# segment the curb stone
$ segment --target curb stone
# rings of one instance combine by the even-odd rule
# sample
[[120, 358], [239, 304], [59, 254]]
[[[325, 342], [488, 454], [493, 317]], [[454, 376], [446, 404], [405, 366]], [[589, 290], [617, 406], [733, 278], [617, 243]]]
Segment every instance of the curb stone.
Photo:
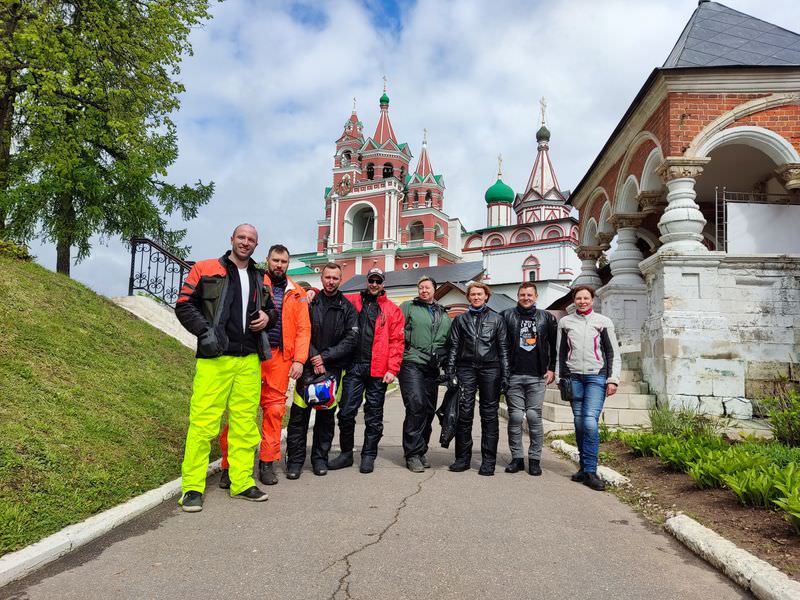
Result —
[[[166, 501], [178, 496], [181, 490], [181, 479], [177, 478], [157, 488], [140, 495], [78, 523], [66, 527], [62, 530], [24, 548], [0, 557], [0, 587], [19, 579], [123, 524]], [[207, 477], [220, 471], [220, 459], [209, 465]]]
[[761, 600], [800, 600], [800, 582], [791, 579], [777, 568], [749, 553], [686, 515], [679, 514], [666, 519], [665, 527], [670, 533], [696, 554], [726, 574], [729, 578]]
[[[665, 529], [694, 553], [719, 570], [740, 586], [754, 594], [760, 600], [800, 600], [800, 582], [793, 580], [774, 566], [744, 550], [684, 514], [669, 516], [665, 523]], [[598, 469], [598, 475], [612, 485], [629, 484], [630, 480], [611, 469], [600, 465]], [[552, 440], [550, 447], [567, 455], [575, 463], [579, 462], [578, 449], [562, 440]]]
[[[614, 470], [602, 465], [598, 465], [597, 472], [598, 476], [610, 485], [617, 486], [626, 485], [630, 483], [629, 479]], [[579, 464], [579, 456], [578, 449], [563, 440], [557, 439], [550, 442], [550, 447], [568, 456], [572, 462]]]

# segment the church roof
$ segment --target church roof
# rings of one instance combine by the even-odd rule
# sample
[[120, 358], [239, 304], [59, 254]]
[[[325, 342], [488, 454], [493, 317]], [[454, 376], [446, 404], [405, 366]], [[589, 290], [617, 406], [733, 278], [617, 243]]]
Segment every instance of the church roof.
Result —
[[391, 140], [397, 143], [397, 139], [393, 130], [388, 113], [388, 98], [385, 93], [380, 100], [380, 117], [376, 128], [375, 133], [372, 137], [381, 147], [386, 141]]
[[423, 137], [422, 148], [420, 156], [415, 172], [423, 180], [429, 175], [433, 175], [433, 172], [429, 157], [428, 158], [426, 132]]
[[520, 195], [524, 199], [545, 199], [564, 202], [565, 198], [561, 192], [549, 153], [549, 145], [550, 133], [543, 123], [537, 134], [538, 149], [536, 158], [524, 192]]
[[[477, 280], [484, 270], [482, 261], [472, 261], [448, 265], [391, 271], [386, 272], [385, 288], [415, 286], [422, 275], [427, 275], [439, 283], [449, 282], [462, 283], [472, 280]], [[344, 292], [351, 292], [366, 289], [366, 275], [355, 275], [343, 284], [340, 289]]]
[[800, 65], [800, 35], [738, 11], [716, 2], [701, 0], [662, 68], [706, 67], [740, 65], [755, 66]]

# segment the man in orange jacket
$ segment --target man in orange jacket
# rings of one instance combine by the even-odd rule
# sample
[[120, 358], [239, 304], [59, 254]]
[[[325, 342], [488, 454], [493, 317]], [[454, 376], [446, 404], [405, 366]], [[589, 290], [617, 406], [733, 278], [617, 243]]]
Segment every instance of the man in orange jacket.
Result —
[[[286, 407], [289, 379], [295, 380], [302, 374], [303, 366], [308, 358], [311, 330], [308, 306], [305, 291], [286, 276], [290, 257], [288, 249], [284, 245], [276, 244], [269, 249], [264, 284], [270, 292], [279, 316], [276, 325], [267, 333], [273, 357], [261, 364], [262, 379], [260, 404], [263, 412], [259, 458], [259, 480], [266, 485], [275, 485], [278, 481], [273, 464], [281, 459], [281, 438], [282, 422]], [[230, 486], [227, 469], [227, 427], [220, 437], [223, 470], [219, 485], [224, 489]]]

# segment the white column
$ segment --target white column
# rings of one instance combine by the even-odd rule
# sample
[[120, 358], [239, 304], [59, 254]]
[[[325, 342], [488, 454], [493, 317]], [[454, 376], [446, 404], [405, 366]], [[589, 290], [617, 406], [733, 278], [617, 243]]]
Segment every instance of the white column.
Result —
[[602, 283], [598, 274], [596, 263], [604, 248], [601, 246], [580, 246], [576, 249], [576, 253], [581, 260], [581, 272], [578, 276], [572, 283], [572, 287], [579, 285], [590, 285], [596, 288], [600, 287]]
[[659, 248], [658, 253], [699, 254], [709, 252], [702, 242], [703, 238], [702, 234], [706, 221], [695, 201], [696, 195], [694, 188], [695, 180], [702, 172], [702, 166], [711, 159], [687, 159], [679, 157], [671, 157], [666, 159], [657, 170], [667, 186], [667, 206], [657, 226], [662, 234], [660, 238], [663, 245]]
[[633, 214], [616, 214], [610, 219], [617, 229], [617, 247], [610, 259], [610, 266], [613, 277], [611, 281], [616, 284], [639, 286], [645, 284], [638, 264], [645, 258], [636, 245], [637, 238], [636, 233], [637, 229], [644, 217], [640, 212]]
[[795, 190], [800, 189], [800, 163], [788, 163], [783, 165], [776, 170], [776, 174], [782, 179], [787, 190]]

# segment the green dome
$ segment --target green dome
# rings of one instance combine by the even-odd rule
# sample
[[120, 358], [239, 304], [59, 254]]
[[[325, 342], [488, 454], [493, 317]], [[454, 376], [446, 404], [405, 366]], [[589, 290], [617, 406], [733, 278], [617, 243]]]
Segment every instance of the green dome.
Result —
[[513, 189], [498, 178], [495, 184], [488, 188], [485, 194], [485, 200], [487, 204], [500, 202], [505, 203], [513, 203], [515, 196]]
[[384, 92], [379, 101], [381, 105], [382, 104], [389, 104], [389, 99], [388, 95]]
[[537, 142], [548, 141], [549, 143], [550, 137], [550, 131], [543, 124], [537, 132], [536, 135]]

